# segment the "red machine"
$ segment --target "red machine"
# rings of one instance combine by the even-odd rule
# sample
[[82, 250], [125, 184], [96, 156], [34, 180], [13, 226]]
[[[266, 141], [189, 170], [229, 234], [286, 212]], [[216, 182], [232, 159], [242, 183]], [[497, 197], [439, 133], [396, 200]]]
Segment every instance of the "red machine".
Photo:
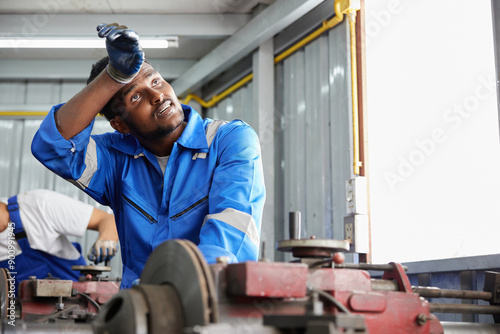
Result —
[[[72, 266], [73, 270], [80, 271], [81, 275], [78, 282], [50, 278], [40, 279], [32, 277], [28, 280], [20, 282], [18, 298], [13, 299], [13, 294], [3, 296], [5, 301], [2, 305], [2, 318], [21, 320], [28, 322], [44, 323], [62, 321], [91, 322], [104, 304], [115, 294], [119, 291], [120, 282], [103, 276], [102, 272], [108, 272], [112, 269], [107, 266]], [[8, 282], [10, 275], [6, 269], [1, 269], [0, 282]]]
[[[441, 322], [431, 313], [435, 310], [445, 313], [448, 306], [429, 303], [423, 296], [485, 299], [496, 305], [500, 296], [500, 274], [488, 273], [486, 291], [441, 290], [433, 288], [412, 288], [404, 269], [400, 264], [392, 263], [385, 265], [345, 264], [339, 251], [345, 251], [349, 246], [347, 241], [309, 239], [292, 239], [278, 243], [278, 249], [292, 252], [298, 260], [292, 263], [262, 261], [230, 264], [222, 257], [217, 264], [208, 265], [195, 245], [186, 240], [169, 240], [159, 246], [150, 256], [143, 271], [140, 284], [130, 289], [120, 291], [112, 296], [109, 292], [118, 290], [117, 282], [101, 282], [93, 280], [72, 283], [71, 296], [45, 297], [39, 294], [49, 285], [51, 291], [67, 286], [35, 280], [23, 282], [20, 299], [25, 316], [19, 320], [23, 325], [14, 329], [3, 323], [2, 333], [47, 333], [64, 332], [69, 320], [74, 322], [70, 332], [89, 334], [165, 333], [232, 334], [237, 333], [272, 334], [403, 333], [435, 334], [444, 333], [496, 333], [500, 333], [498, 324], [451, 324]], [[472, 313], [500, 314], [500, 307], [495, 305], [481, 306], [481, 310], [474, 310], [472, 305], [466, 305]], [[367, 270], [383, 271], [382, 279], [373, 279]], [[52, 298], [46, 309], [36, 304], [42, 298]], [[107, 300], [95, 317], [88, 316], [93, 313]], [[108, 283], [113, 286], [103, 290], [97, 289]], [[454, 312], [458, 304], [450, 304], [450, 309]], [[50, 314], [51, 321], [47, 322], [47, 316], [41, 314]], [[71, 313], [66, 312], [72, 305], [74, 309]], [[35, 310], [42, 311], [34, 318]]]
[[[347, 248], [346, 241], [308, 239], [310, 240], [289, 240], [279, 243], [278, 247], [301, 256], [300, 261], [296, 263], [250, 262], [235, 264], [218, 263], [208, 266], [194, 244], [181, 240], [168, 241], [158, 247], [149, 258], [142, 275], [140, 284], [131, 289], [119, 292], [103, 307], [93, 324], [96, 333], [201, 333], [205, 334], [236, 333], [372, 333], [446, 333], [445, 326], [431, 313], [432, 307], [430, 303], [413, 290], [402, 266], [395, 263], [386, 265], [344, 264], [336, 251]], [[385, 271], [382, 279], [374, 280], [365, 269]], [[489, 328], [499, 332], [497, 325], [485, 325], [465, 332], [472, 333]], [[498, 306], [490, 306], [487, 313], [499, 312]], [[426, 293], [422, 287], [420, 293]]]

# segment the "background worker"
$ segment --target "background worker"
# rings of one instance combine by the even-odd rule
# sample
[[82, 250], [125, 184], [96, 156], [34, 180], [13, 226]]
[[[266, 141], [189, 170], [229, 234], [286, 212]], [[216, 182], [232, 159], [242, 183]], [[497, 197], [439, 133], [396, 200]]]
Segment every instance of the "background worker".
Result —
[[42, 279], [50, 276], [77, 281], [80, 273], [71, 269], [72, 265], [83, 265], [87, 264], [81, 253], [80, 245], [69, 241], [67, 236], [83, 237], [87, 229], [99, 231], [99, 237], [90, 250], [88, 256], [96, 264], [110, 259], [115, 255], [117, 248], [118, 236], [113, 215], [59, 193], [42, 189], [24, 192], [0, 202], [0, 268], [7, 268], [16, 279], [16, 294], [18, 283], [32, 276]]

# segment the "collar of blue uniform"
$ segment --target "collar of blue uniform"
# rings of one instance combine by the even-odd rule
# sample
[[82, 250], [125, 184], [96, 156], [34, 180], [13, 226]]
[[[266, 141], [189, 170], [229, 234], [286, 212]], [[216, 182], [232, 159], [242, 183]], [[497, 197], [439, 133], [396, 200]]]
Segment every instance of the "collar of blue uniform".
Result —
[[[188, 105], [182, 105], [185, 116], [185, 120], [187, 124], [181, 136], [177, 141], [178, 144], [183, 146], [183, 147], [195, 150], [204, 149], [208, 149], [203, 122], [203, 120], [197, 112]], [[112, 147], [126, 154], [137, 156], [144, 152], [145, 150], [133, 136], [128, 134], [123, 136], [123, 138], [112, 145]]]

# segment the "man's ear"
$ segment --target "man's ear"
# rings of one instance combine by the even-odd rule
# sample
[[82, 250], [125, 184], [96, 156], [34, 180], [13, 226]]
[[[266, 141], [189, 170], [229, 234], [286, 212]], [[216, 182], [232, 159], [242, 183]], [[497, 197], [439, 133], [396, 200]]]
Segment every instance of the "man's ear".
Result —
[[114, 118], [110, 120], [110, 123], [111, 127], [117, 131], [122, 134], [128, 134], [130, 131], [129, 127], [127, 125], [120, 116], [115, 116]]

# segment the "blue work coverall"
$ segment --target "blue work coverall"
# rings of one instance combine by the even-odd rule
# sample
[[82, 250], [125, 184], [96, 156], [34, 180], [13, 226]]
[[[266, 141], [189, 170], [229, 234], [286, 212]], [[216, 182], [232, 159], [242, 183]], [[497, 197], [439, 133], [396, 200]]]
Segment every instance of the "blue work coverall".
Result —
[[257, 134], [250, 126], [240, 120], [224, 123], [201, 118], [199, 114], [189, 106], [182, 105], [187, 125], [182, 134], [174, 144], [164, 175], [155, 156], [140, 145], [131, 134], [123, 135], [117, 132], [91, 136], [92, 124], [69, 140], [64, 139], [57, 130], [53, 115], [61, 105], [53, 107], [42, 123], [32, 142], [32, 154], [49, 169], [78, 186], [98, 202], [111, 207], [115, 215], [122, 253], [123, 271], [121, 288], [129, 288], [134, 280], [139, 278], [148, 256], [159, 244], [168, 239], [187, 239], [197, 244], [209, 264], [213, 263], [218, 256], [229, 256], [231, 262], [257, 260], [260, 240], [262, 210], [265, 200], [265, 191], [260, 146]]

